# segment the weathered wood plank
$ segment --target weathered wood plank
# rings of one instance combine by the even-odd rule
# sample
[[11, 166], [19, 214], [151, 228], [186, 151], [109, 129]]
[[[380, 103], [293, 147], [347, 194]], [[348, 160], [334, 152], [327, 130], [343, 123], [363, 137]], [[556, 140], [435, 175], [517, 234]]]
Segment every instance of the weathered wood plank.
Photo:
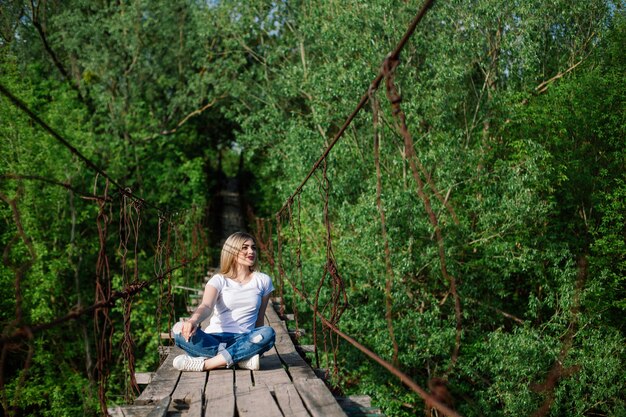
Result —
[[255, 385], [265, 385], [271, 388], [272, 386], [282, 384], [291, 383], [289, 376], [285, 370], [275, 348], [273, 348], [265, 353], [261, 360], [260, 370], [252, 371], [252, 375]]
[[173, 359], [178, 355], [184, 353], [179, 347], [171, 347], [170, 352], [165, 360], [158, 369], [151, 382], [144, 390], [139, 397], [135, 400], [135, 405], [147, 405], [156, 403], [166, 397], [168, 397], [174, 392], [180, 375], [180, 372], [173, 368]]
[[261, 361], [261, 366], [260, 370], [252, 372], [255, 386], [266, 386], [274, 396], [279, 407], [285, 416], [308, 417], [309, 415], [290, 378], [282, 364], [275, 348], [265, 353]]
[[150, 412], [154, 409], [155, 405], [141, 405], [143, 406], [135, 405], [126, 405], [122, 406], [109, 407], [108, 412], [109, 416], [114, 417], [147, 417]]
[[204, 399], [204, 390], [197, 390], [190, 400], [189, 404], [188, 417], [203, 417]]
[[[178, 394], [179, 396], [184, 391], [184, 396], [175, 397], [175, 395], [172, 396], [172, 402], [169, 409], [170, 413], [170, 416], [175, 415], [184, 415], [190, 417], [202, 417], [204, 396], [204, 386], [196, 386], [195, 387], [186, 389]], [[179, 387], [184, 383], [181, 380]]]
[[316, 346], [314, 345], [301, 345], [297, 346], [297, 349], [300, 349], [302, 352], [307, 353], [315, 353], [316, 349]]
[[313, 417], [346, 417], [345, 413], [341, 408], [332, 394], [325, 385], [322, 380], [316, 378], [314, 379], [300, 379], [292, 381], [307, 408]]
[[236, 390], [236, 404], [239, 417], [284, 417], [271, 394], [268, 388], [264, 386], [244, 387], [243, 388], [238, 386]]
[[170, 397], [165, 397], [158, 403], [151, 405], [128, 405], [109, 407], [107, 411], [110, 417], [166, 417], [170, 403]]
[[316, 378], [316, 374], [306, 362], [295, 350], [292, 345], [291, 347], [277, 346], [277, 350], [281, 359], [287, 366], [287, 370], [292, 380], [301, 379], [312, 379]]
[[274, 329], [276, 334], [276, 339], [275, 346], [281, 360], [288, 367], [287, 371], [293, 380], [304, 378], [315, 378], [316, 376], [314, 372], [296, 350], [294, 345], [289, 335], [286, 325], [278, 316], [274, 309], [267, 309], [266, 314], [268, 321]]
[[266, 310], [266, 318], [270, 324], [271, 325], [273, 325], [273, 323], [277, 323], [281, 322], [280, 318], [279, 318], [278, 314], [274, 308], [269, 308], [267, 309]]
[[135, 374], [135, 378], [138, 385], [146, 385], [150, 383], [155, 374], [154, 372], [136, 372]]
[[248, 388], [253, 386], [252, 374], [250, 370], [242, 369], [235, 369], [235, 388]]
[[367, 395], [352, 395], [354, 396], [342, 397], [336, 397], [337, 402], [348, 416], [357, 416], [380, 417], [384, 417], [384, 416], [379, 407], [375, 407], [371, 405], [371, 398]]
[[[172, 401], [174, 404], [176, 409], [181, 411], [186, 410], [190, 417], [202, 417], [203, 394], [208, 375], [207, 372], [182, 372], [177, 386], [172, 395]], [[194, 413], [190, 413], [193, 408]]]
[[205, 417], [231, 417], [235, 416], [235, 403], [234, 380], [234, 371], [231, 369], [210, 370], [205, 392]]
[[158, 402], [158, 403], [148, 415], [148, 417], [165, 417], [167, 414], [171, 400], [171, 397], [166, 397], [162, 399]]
[[275, 347], [272, 347], [271, 349], [263, 354], [260, 360], [260, 370], [267, 371], [276, 370], [284, 370], [282, 363], [278, 355]]
[[186, 399], [184, 398], [189, 398], [199, 390], [202, 391], [204, 390], [208, 375], [207, 372], [182, 372], [176, 388], [172, 395], [173, 401]]
[[278, 385], [274, 385], [272, 392], [274, 395], [278, 405], [285, 416], [296, 417], [309, 417], [310, 415], [294, 385], [290, 382], [285, 384]]

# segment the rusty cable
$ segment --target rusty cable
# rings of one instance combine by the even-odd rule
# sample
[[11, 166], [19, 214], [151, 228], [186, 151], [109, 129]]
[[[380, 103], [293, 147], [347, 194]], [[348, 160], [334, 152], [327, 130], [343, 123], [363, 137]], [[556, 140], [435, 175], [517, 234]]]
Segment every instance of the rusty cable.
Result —
[[194, 262], [196, 259], [191, 259], [185, 263], [182, 263], [167, 269], [161, 275], [156, 276], [149, 280], [136, 282], [121, 290], [112, 291], [110, 296], [102, 300], [87, 307], [72, 310], [65, 315], [57, 318], [49, 322], [32, 325], [25, 325], [18, 328], [10, 335], [0, 337], [0, 346], [14, 342], [26, 336], [29, 330], [36, 333], [53, 328], [62, 323], [79, 318], [84, 315], [89, 314], [99, 309], [103, 309], [107, 310], [114, 306], [117, 301], [126, 297], [134, 296], [144, 289], [163, 279], [169, 274]]
[[[58, 132], [39, 117], [22, 101], [14, 95], [0, 82], [0, 92], [6, 97], [18, 108], [60, 143], [79, 159], [89, 168], [96, 173], [104, 177], [117, 188], [119, 192], [124, 194], [126, 192], [124, 187], [88, 158], [84, 155]], [[145, 200], [137, 196], [131, 194], [128, 196], [144, 205], [152, 207], [162, 211], [162, 208], [149, 203]]]
[[88, 200], [94, 200], [101, 199], [102, 197], [95, 195], [85, 193], [72, 186], [70, 183], [58, 181], [51, 179], [35, 175], [23, 175], [11, 173], [0, 175], [0, 179], [10, 179], [20, 181], [39, 181], [47, 183], [52, 185], [56, 185], [67, 189], [68, 190], [73, 192], [78, 195], [83, 199]]
[[[440, 411], [445, 415], [451, 417], [461, 417], [460, 415], [428, 393], [417, 384], [407, 375], [382, 358], [358, 341], [340, 330], [337, 326], [332, 323], [318, 311], [316, 315], [325, 326], [369, 357], [382, 366], [399, 379], [403, 383], [420, 396], [424, 401], [428, 401], [432, 406]], [[300, 291], [292, 280], [286, 279], [296, 294], [313, 309], [314, 307], [306, 295], [300, 292]]]
[[381, 235], [383, 242], [386, 269], [385, 296], [385, 317], [393, 349], [392, 363], [397, 367], [399, 364], [398, 358], [399, 354], [399, 346], [395, 336], [393, 321], [393, 307], [392, 290], [395, 277], [391, 259], [391, 253], [387, 233], [385, 212], [382, 201], [382, 179], [380, 163], [380, 159], [379, 116], [380, 109], [378, 100], [375, 96], [375, 91], [370, 92], [370, 101], [372, 109], [373, 123], [374, 149], [374, 159], [376, 174], [376, 204], [380, 216], [381, 226]]
[[[279, 214], [286, 209], [286, 207], [301, 190], [328, 155], [337, 142], [343, 135], [345, 131], [359, 112], [369, 100], [369, 92], [377, 89], [384, 76], [382, 67], [375, 78], [370, 84], [367, 91], [361, 97], [356, 107], [346, 120], [322, 154], [314, 164], [304, 179], [279, 210], [276, 214]], [[393, 59], [397, 59], [408, 41], [415, 31], [417, 26], [434, 2], [434, 0], [426, 0], [412, 21], [401, 39], [393, 50], [387, 57]]]
[[[109, 314], [109, 306], [103, 305], [94, 308], [94, 329], [96, 336], [96, 374], [98, 382], [98, 396], [103, 417], [106, 417], [107, 409], [106, 387], [110, 371], [108, 366], [111, 360], [113, 327]], [[96, 263], [96, 288], [95, 299], [96, 305], [103, 302], [111, 297], [112, 288], [111, 286], [109, 262], [106, 247], [106, 242], [108, 235], [108, 227], [113, 216], [107, 212], [107, 199], [109, 187], [109, 181], [105, 180], [103, 199], [96, 200], [98, 207], [98, 214], [96, 218], [96, 223], [98, 231], [99, 243], [98, 257]], [[94, 183], [94, 194], [96, 194], [97, 183], [98, 177]], [[53, 322], [52, 327], [58, 323]], [[68, 319], [73, 316], [67, 315]]]
[[388, 99], [392, 107], [392, 112], [397, 123], [397, 126], [404, 140], [404, 145], [405, 157], [409, 163], [413, 176], [417, 186], [417, 193], [424, 207], [435, 233], [441, 272], [443, 277], [450, 284], [450, 291], [454, 297], [456, 325], [455, 346], [452, 354], [450, 367], [447, 372], [449, 373], [457, 362], [461, 343], [462, 325], [461, 303], [457, 290], [456, 278], [448, 272], [443, 233], [437, 217], [432, 207], [431, 201], [429, 197], [425, 192], [425, 187], [416, 163], [416, 158], [413, 140], [406, 123], [406, 116], [401, 107], [402, 96], [397, 92], [394, 80], [394, 74], [399, 62], [397, 59], [388, 59], [383, 66], [386, 82], [386, 91]]

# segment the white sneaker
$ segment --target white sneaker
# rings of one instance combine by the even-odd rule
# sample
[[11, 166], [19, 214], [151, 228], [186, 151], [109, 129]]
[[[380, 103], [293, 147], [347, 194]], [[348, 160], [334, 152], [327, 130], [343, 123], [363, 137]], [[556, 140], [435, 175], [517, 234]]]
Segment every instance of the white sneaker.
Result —
[[260, 368], [260, 355], [258, 354], [246, 360], [241, 361], [237, 363], [237, 367], [242, 369], [255, 370], [259, 370]]
[[184, 354], [176, 357], [173, 361], [173, 367], [180, 371], [187, 371], [200, 372], [204, 371], [204, 361], [208, 358], [202, 357], [192, 357], [188, 355]]

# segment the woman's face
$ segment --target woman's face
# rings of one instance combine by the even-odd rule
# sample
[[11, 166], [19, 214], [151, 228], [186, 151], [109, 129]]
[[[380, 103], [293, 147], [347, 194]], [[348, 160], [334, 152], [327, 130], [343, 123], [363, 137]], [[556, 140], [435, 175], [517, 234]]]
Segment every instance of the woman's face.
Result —
[[237, 256], [236, 260], [237, 264], [241, 266], [250, 267], [254, 265], [257, 256], [256, 247], [252, 239], [248, 239], [243, 243], [242, 247]]

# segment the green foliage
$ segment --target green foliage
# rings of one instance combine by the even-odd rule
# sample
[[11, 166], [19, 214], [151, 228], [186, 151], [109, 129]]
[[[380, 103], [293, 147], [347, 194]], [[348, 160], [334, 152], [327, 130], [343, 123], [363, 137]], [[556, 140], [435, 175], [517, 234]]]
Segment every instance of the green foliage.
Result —
[[[549, 372], [563, 343], [562, 336], [573, 320], [585, 321], [593, 331], [615, 334], [607, 349], [619, 353], [623, 316], [616, 306], [622, 305], [623, 250], [622, 187], [624, 155], [623, 55], [614, 48], [623, 41], [620, 9], [608, 2], [579, 5], [541, 1], [503, 6], [498, 1], [436, 4], [403, 54], [396, 78], [418, 158], [455, 211], [458, 223], [427, 185], [426, 190], [443, 231], [448, 268], [457, 278], [463, 312], [461, 352], [457, 366], [448, 374], [455, 337], [454, 302], [442, 273], [433, 230], [407, 161], [402, 159], [402, 145], [383, 91], [378, 94], [382, 107], [381, 137], [382, 197], [394, 275], [392, 311], [401, 367], [424, 386], [429, 377], [445, 375], [464, 415], [530, 415], [543, 405], [545, 397], [531, 389]], [[374, 78], [378, 65], [405, 28], [415, 6], [400, 2], [330, 2], [324, 8], [307, 3], [291, 7], [275, 49], [263, 50], [264, 77], [252, 72], [258, 88], [243, 100], [264, 98], [238, 116], [243, 130], [238, 136], [255, 171], [252, 199], [261, 214], [269, 216], [279, 208], [302, 179]], [[349, 305], [341, 320], [341, 328], [390, 361], [392, 348], [384, 315], [386, 271], [380, 219], [375, 202], [376, 179], [371, 145], [373, 132], [371, 116], [364, 110], [328, 158], [329, 200], [333, 253], [347, 289]], [[283, 226], [284, 263], [288, 276], [313, 295], [322, 276], [325, 255], [322, 173], [318, 170], [297, 197]], [[342, 345], [339, 386], [347, 392], [370, 391], [390, 416], [412, 413], [402, 402], [417, 403], [417, 399], [394, 401], [398, 386], [356, 353]], [[550, 415], [578, 415], [598, 411], [613, 414], [624, 408], [611, 385], [620, 380], [610, 377], [598, 383], [596, 403], [569, 391], [577, 376], [562, 376]], [[568, 363], [577, 364], [581, 355], [597, 355], [578, 333], [567, 355]], [[579, 258], [589, 258], [588, 276], [581, 290], [574, 289]], [[599, 375], [603, 368], [590, 363], [584, 372]], [[573, 315], [575, 293], [585, 308]], [[320, 291], [322, 305], [330, 299], [330, 290]], [[586, 321], [609, 308], [599, 321]]]
[[[531, 415], [551, 399], [549, 416], [624, 414], [624, 327], [626, 260], [626, 210], [624, 45], [626, 28], [622, 3], [602, 0], [580, 3], [538, 0], [506, 3], [482, 0], [434, 4], [403, 52], [395, 77], [417, 159], [433, 182], [423, 187], [443, 237], [443, 254], [449, 273], [456, 278], [462, 310], [460, 354], [453, 360], [457, 321], [449, 282], [443, 274], [435, 227], [415, 181], [383, 84], [374, 95], [380, 103], [381, 198], [393, 276], [387, 271], [373, 151], [373, 117], [368, 103], [327, 157], [326, 178], [318, 169], [282, 218], [283, 259], [287, 277], [311, 296], [318, 292], [323, 306], [333, 295], [323, 270], [331, 249], [349, 301], [339, 326], [389, 362], [394, 354], [386, 314], [385, 287], [391, 278], [391, 312], [400, 368], [424, 388], [431, 377], [446, 377], [461, 415]], [[0, 82], [113, 178], [151, 204], [142, 208], [137, 257], [132, 249], [124, 258], [120, 243], [119, 195], [113, 191], [107, 247], [115, 290], [134, 278], [149, 279], [166, 261], [156, 253], [159, 216], [167, 211], [173, 228], [171, 266], [194, 255], [191, 242], [216, 243], [213, 193], [222, 174], [239, 175], [255, 214], [271, 218], [295, 190], [351, 112], [420, 5], [398, 0], [303, 2], [192, 2], [144, 1], [105, 3], [74, 0], [67, 2], [14, 2], [1, 17]], [[4, 329], [12, 330], [18, 304], [13, 290], [18, 266], [28, 265], [22, 281], [24, 323], [44, 323], [94, 301], [94, 273], [98, 252], [97, 205], [83, 195], [103, 193], [103, 180], [8, 102], [0, 97], [0, 194], [16, 202], [24, 231], [36, 256], [31, 265], [30, 246], [20, 237], [11, 205], [0, 202], [0, 243], [6, 255], [0, 268], [0, 319]], [[44, 333], [35, 343], [33, 365], [17, 399], [19, 370], [7, 373], [4, 402], [13, 414], [88, 415], [97, 413], [96, 384], [92, 377], [95, 336], [87, 318]], [[423, 400], [348, 344], [339, 341], [339, 356], [321, 355], [321, 366], [340, 370], [332, 379], [338, 392], [368, 394], [389, 416], [420, 415]], [[160, 304], [162, 288], [156, 286], [133, 298], [131, 323], [139, 371], [156, 367], [158, 335], [178, 313]], [[117, 404], [128, 390], [128, 370], [121, 352], [122, 330], [117, 324], [113, 338], [116, 365], [111, 368], [109, 399]], [[198, 264], [172, 273], [172, 283], [193, 287], [216, 256], [204, 247]], [[299, 307], [302, 327], [312, 326], [310, 307], [287, 291], [288, 304]], [[557, 362], [567, 369], [547, 392], [540, 389]], [[110, 312], [115, 323], [124, 321], [120, 303]], [[207, 237], [197, 236], [192, 224], [209, 228]], [[328, 226], [323, 211], [328, 191]], [[14, 359], [23, 364], [26, 356], [14, 352]], [[327, 225], [333, 240], [327, 247]]]

